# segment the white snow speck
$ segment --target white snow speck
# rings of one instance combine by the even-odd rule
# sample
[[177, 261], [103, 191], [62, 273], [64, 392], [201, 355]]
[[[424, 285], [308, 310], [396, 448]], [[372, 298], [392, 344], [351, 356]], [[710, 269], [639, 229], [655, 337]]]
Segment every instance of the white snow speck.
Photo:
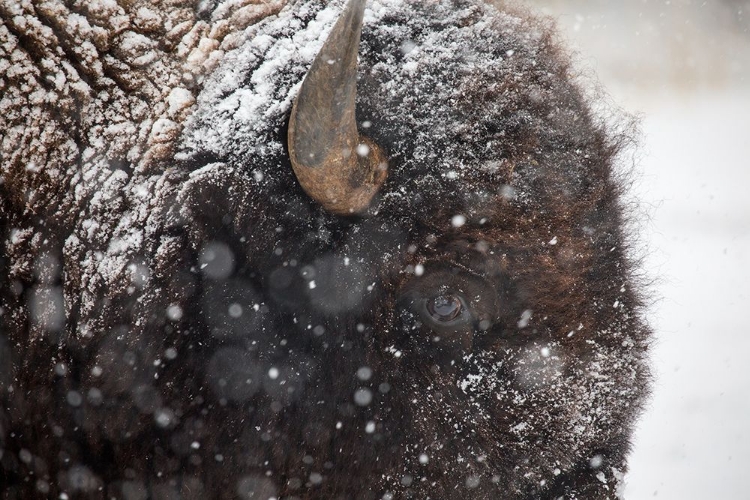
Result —
[[172, 321], [178, 321], [182, 318], [183, 314], [182, 308], [178, 304], [173, 304], [168, 307], [166, 313], [167, 311], [167, 317]]
[[366, 157], [369, 154], [370, 150], [369, 146], [365, 144], [359, 144], [356, 149], [358, 155], [362, 157]]
[[356, 373], [357, 378], [361, 381], [365, 381], [369, 380], [372, 376], [372, 369], [366, 366], [363, 366], [358, 369]]
[[532, 316], [532, 311], [528, 309], [524, 310], [522, 314], [520, 319], [517, 324], [519, 329], [522, 329], [527, 327]]
[[354, 398], [355, 403], [359, 406], [368, 406], [372, 401], [373, 397], [372, 393], [369, 389], [365, 388], [360, 388], [355, 391]]
[[241, 317], [243, 313], [243, 309], [241, 305], [236, 303], [233, 303], [229, 306], [228, 311], [229, 315], [233, 318], [237, 318]]

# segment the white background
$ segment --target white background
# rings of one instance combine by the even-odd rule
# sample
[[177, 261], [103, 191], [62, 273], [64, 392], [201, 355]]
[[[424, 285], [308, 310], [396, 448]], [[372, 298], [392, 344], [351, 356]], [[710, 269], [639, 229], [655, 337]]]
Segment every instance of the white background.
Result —
[[577, 65], [589, 79], [595, 74], [613, 104], [641, 117], [642, 136], [634, 164], [638, 173], [633, 193], [641, 202], [637, 225], [642, 235], [641, 249], [649, 277], [654, 280], [649, 319], [657, 335], [652, 353], [656, 381], [648, 409], [638, 424], [625, 493], [625, 499], [742, 500], [750, 499], [750, 251], [750, 9], [750, 1], [647, 1], [617, 2], [570, 0], [533, 0], [532, 5], [557, 18], [565, 41], [576, 50]]

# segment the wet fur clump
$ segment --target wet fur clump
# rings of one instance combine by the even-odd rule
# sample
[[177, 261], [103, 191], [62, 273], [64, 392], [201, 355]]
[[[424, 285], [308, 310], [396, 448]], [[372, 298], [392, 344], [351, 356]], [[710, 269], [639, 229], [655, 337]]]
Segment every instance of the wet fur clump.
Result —
[[[108, 171], [80, 214], [51, 211], [69, 187], [43, 188], [59, 198], [18, 200], [21, 180], [3, 184], [1, 270], [0, 361], [0, 480], [7, 498], [68, 494], [72, 498], [360, 498], [615, 499], [620, 491], [633, 424], [646, 396], [648, 330], [625, 234], [621, 190], [614, 169], [624, 138], [599, 122], [546, 21], [470, 0], [430, 2], [373, 1], [366, 14], [360, 51], [357, 114], [359, 130], [382, 147], [389, 158], [389, 177], [366, 215], [342, 218], [324, 212], [298, 185], [286, 155], [286, 129], [292, 98], [342, 6], [302, 0], [252, 27], [204, 81], [171, 156], [142, 169]], [[430, 308], [438, 296], [457, 299], [464, 315], [446, 325], [435, 321]]]

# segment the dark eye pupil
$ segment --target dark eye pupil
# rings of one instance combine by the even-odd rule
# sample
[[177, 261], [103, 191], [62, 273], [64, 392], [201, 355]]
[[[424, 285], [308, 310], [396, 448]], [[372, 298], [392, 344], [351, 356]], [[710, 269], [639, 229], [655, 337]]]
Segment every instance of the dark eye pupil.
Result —
[[428, 312], [437, 320], [445, 322], [453, 320], [461, 313], [462, 307], [461, 301], [458, 298], [451, 295], [442, 295], [433, 298], [428, 301], [427, 306]]

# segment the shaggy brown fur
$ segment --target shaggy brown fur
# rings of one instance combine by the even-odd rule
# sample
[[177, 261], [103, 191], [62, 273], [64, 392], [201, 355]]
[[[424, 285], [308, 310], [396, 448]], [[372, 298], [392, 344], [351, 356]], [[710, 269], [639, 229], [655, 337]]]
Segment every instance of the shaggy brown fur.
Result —
[[[389, 178], [365, 217], [342, 218], [328, 214], [308, 198], [296, 182], [284, 148], [291, 97], [341, 6], [304, 0], [238, 35], [238, 30], [282, 5], [255, 5], [256, 16], [240, 17], [237, 3], [202, 2], [197, 10], [166, 5], [158, 13], [130, 3], [113, 13], [89, 9], [86, 3], [1, 4], [2, 72], [3, 143], [0, 190], [0, 486], [3, 498], [227, 498], [616, 499], [634, 419], [646, 394], [648, 337], [623, 228], [623, 211], [613, 165], [623, 140], [597, 122], [546, 22], [468, 0], [374, 2], [363, 26], [357, 115], [361, 130], [389, 154]], [[460, 298], [467, 321], [446, 327], [432, 321], [424, 304], [445, 293]]]

